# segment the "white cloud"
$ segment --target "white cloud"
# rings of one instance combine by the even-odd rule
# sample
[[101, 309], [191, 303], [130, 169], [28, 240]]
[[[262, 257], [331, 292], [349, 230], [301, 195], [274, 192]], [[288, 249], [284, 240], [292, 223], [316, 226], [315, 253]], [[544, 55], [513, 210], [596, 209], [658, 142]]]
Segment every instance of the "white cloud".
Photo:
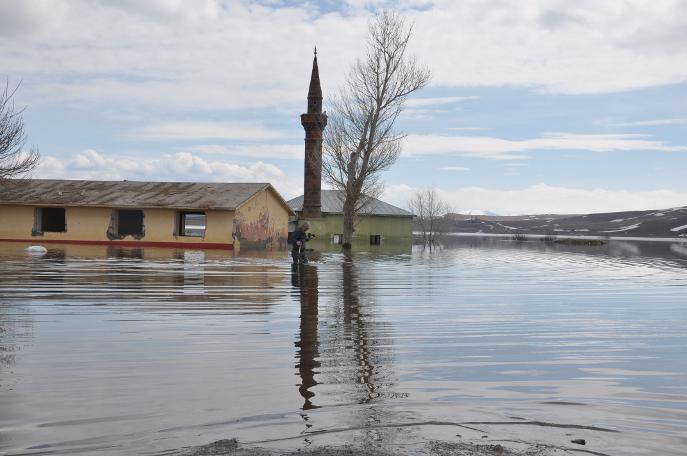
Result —
[[405, 140], [403, 150], [403, 156], [434, 155], [441, 155], [445, 154], [477, 157], [495, 160], [511, 160], [529, 158], [524, 154], [532, 151], [553, 150], [575, 150], [599, 152], [624, 151], [644, 151], [683, 152], [687, 151], [687, 146], [674, 146], [665, 144], [661, 141], [651, 140], [648, 135], [628, 134], [586, 134], [548, 133], [539, 138], [514, 140], [483, 136], [467, 136], [409, 135]]
[[676, 125], [683, 125], [687, 124], [687, 118], [673, 118], [669, 119], [660, 119], [626, 122], [610, 123], [606, 126], [617, 127], [636, 127], [653, 126]]
[[453, 97], [437, 97], [415, 98], [408, 99], [406, 103], [408, 107], [420, 107], [442, 105], [455, 103], [468, 100], [476, 100], [480, 98], [479, 96], [465, 96], [461, 97], [455, 96]]
[[449, 171], [459, 171], [457, 172], [469, 171], [469, 168], [464, 167], [452, 166], [446, 166], [448, 167], [444, 167], [440, 168], [440, 170]]
[[481, 127], [465, 126], [467, 127], [449, 127], [448, 130], [459, 131], [478, 131], [485, 130], [485, 128]]
[[266, 128], [260, 125], [246, 123], [210, 122], [166, 122], [152, 124], [135, 130], [129, 133], [132, 138], [144, 140], [161, 140], [165, 141], [219, 139], [246, 141], [270, 140], [284, 137], [282, 133]]
[[268, 158], [273, 159], [303, 160], [304, 154], [304, 146], [301, 144], [252, 144], [230, 145], [217, 145], [211, 144], [207, 145], [192, 146], [189, 150], [191, 152], [216, 155], [221, 155], [229, 157], [248, 157], [256, 159], [264, 159]]
[[[23, 0], [19, 2], [0, 2], [0, 59], [10, 79], [24, 80], [23, 102], [32, 105], [57, 102], [81, 105], [126, 104], [166, 110], [262, 108], [305, 103], [312, 45], [318, 44], [321, 80], [325, 94], [332, 94], [344, 79], [344, 71], [360, 53], [371, 12], [366, 7], [352, 5], [340, 12], [319, 13], [310, 1], [296, 6], [277, 6], [225, 0], [162, 1], [51, 0], [49, 9], [42, 0]], [[497, 2], [437, 0], [430, 2], [403, 2], [397, 5], [415, 25], [412, 46], [420, 61], [432, 67], [434, 86], [526, 86], [551, 92], [592, 93], [625, 90], [687, 81], [687, 29], [681, 0], [628, 0], [618, 7], [616, 2], [547, 0], [506, 0]], [[418, 107], [429, 100], [410, 100]], [[436, 98], [433, 103], [455, 102]]]
[[127, 157], [108, 155], [89, 149], [76, 154], [67, 160], [49, 156], [43, 157], [34, 177], [41, 178], [109, 180], [189, 181], [202, 182], [270, 182], [286, 199], [302, 194], [302, 176], [290, 176], [275, 165], [259, 161], [249, 165], [245, 165], [219, 160], [208, 160], [188, 152], [182, 152], [151, 158]]
[[46, 4], [38, 1], [19, 1], [15, 2], [7, 1], [2, 1], [0, 4], [0, 36], [12, 37], [21, 36], [37, 35], [44, 38], [61, 27], [67, 14], [68, 4], [62, 1], [51, 2], [50, 7], [46, 9]]
[[[454, 104], [468, 100], [476, 100], [480, 98], [479, 96], [448, 96], [446, 97], [436, 97], [414, 98], [407, 100], [405, 109], [402, 114], [402, 117], [407, 120], [426, 119], [434, 118], [439, 115], [445, 115], [450, 112], [446, 105]], [[459, 108], [451, 108], [449, 109], [462, 110]]]
[[261, 108], [301, 102], [305, 106], [313, 43], [320, 48], [320, 71], [323, 87], [330, 94], [344, 77], [340, 67], [353, 61], [363, 41], [369, 13], [345, 16], [335, 14], [316, 15], [310, 6], [281, 8], [271, 8], [249, 2], [221, 1], [199, 1], [111, 2], [99, 0], [51, 0], [51, 9], [64, 10], [65, 14], [56, 18], [44, 13], [46, 4], [39, 0], [24, 0], [20, 3], [34, 7], [8, 8], [0, 20], [1, 25], [26, 16], [24, 33], [7, 34], [0, 42], [0, 58], [4, 63], [3, 72], [24, 81], [23, 95], [31, 106], [46, 103], [63, 103], [86, 107], [126, 104], [165, 112], [170, 108], [177, 110]]
[[[541, 183], [525, 188], [506, 190], [477, 187], [467, 187], [452, 190], [437, 188], [438, 195], [450, 205], [453, 211], [474, 214], [494, 213], [504, 215], [543, 214], [547, 213], [570, 214], [577, 214], [637, 210], [647, 210], [683, 206], [687, 204], [687, 194], [664, 189], [649, 191], [634, 191], [556, 187]], [[418, 189], [407, 185], [393, 185], [386, 188], [383, 200], [400, 207], [407, 207], [407, 202]]]
[[622, 2], [587, 0], [571, 2], [564, 0], [507, 0], [499, 2], [436, 0], [431, 7], [414, 14], [417, 40], [412, 44], [419, 56], [428, 57], [434, 71], [433, 84], [450, 86], [527, 86], [558, 93], [594, 93], [625, 90], [687, 81], [687, 59], [681, 58], [687, 51], [687, 29], [684, 15], [680, 13], [685, 4], [679, 0], [633, 0]]

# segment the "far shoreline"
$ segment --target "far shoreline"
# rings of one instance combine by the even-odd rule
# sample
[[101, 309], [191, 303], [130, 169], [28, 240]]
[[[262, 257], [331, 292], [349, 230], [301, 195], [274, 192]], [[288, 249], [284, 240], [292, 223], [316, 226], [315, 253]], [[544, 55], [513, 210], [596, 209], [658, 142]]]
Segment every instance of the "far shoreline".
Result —
[[[687, 243], [687, 237], [659, 237], [621, 236], [583, 235], [577, 235], [563, 234], [559, 235], [555, 234], [532, 234], [525, 232], [511, 233], [513, 234], [501, 233], [467, 232], [449, 232], [436, 235], [439, 242], [442, 237], [472, 237], [497, 238], [522, 242], [527, 242], [527, 240], [546, 240], [550, 239], [557, 240], [569, 239], [578, 240], [622, 241], [655, 242], [668, 242]], [[422, 233], [413, 231], [413, 235], [416, 240], [421, 240]], [[514, 239], [515, 235], [524, 236], [529, 239]]]

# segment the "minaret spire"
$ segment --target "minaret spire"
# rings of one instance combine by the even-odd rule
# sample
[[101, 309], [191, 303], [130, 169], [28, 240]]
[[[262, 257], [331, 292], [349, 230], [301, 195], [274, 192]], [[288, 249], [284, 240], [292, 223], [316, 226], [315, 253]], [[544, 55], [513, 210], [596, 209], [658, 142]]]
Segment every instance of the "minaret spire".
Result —
[[315, 46], [314, 52], [313, 65], [308, 94], [308, 113], [322, 113], [322, 93], [319, 76], [319, 71], [317, 59], [317, 50]]
[[304, 190], [304, 196], [302, 217], [306, 218], [321, 218], [321, 180], [322, 158], [322, 139], [323, 131], [327, 123], [327, 116], [322, 111], [322, 93], [319, 76], [319, 71], [317, 59], [317, 50], [315, 46], [311, 76], [308, 93], [307, 113], [301, 115], [301, 123], [305, 130]]

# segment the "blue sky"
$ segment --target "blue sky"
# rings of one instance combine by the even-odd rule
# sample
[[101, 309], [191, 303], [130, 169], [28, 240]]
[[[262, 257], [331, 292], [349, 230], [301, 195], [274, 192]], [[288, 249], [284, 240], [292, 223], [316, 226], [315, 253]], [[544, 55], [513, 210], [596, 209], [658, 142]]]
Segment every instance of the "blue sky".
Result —
[[582, 0], [573, 2], [554, 0], [375, 1], [323, 2], [272, 1], [252, 2], [212, 0], [68, 0], [0, 0], [0, 74], [12, 85], [22, 82], [15, 101], [23, 108], [30, 145], [38, 146], [44, 159], [34, 177], [53, 178], [271, 182], [287, 199], [302, 194], [303, 132], [298, 116], [305, 111], [313, 45], [317, 44], [324, 101], [341, 87], [347, 70], [363, 50], [367, 24], [379, 8], [397, 8], [414, 26], [412, 53], [433, 72], [431, 85], [413, 96], [397, 125], [405, 134], [402, 157], [385, 175], [385, 200], [402, 207], [418, 188], [434, 187], [455, 211], [478, 213], [574, 213], [687, 206], [687, 19], [678, 0]]

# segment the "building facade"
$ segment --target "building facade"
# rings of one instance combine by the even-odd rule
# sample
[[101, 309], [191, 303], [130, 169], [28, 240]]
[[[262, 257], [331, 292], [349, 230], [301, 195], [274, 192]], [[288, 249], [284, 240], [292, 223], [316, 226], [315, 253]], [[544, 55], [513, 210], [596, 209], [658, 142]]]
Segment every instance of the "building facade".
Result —
[[244, 248], [275, 249], [284, 248], [286, 244], [288, 219], [293, 213], [288, 205], [270, 184], [147, 182], [117, 181], [35, 180], [0, 180], [0, 241], [26, 242], [31, 243], [98, 244], [149, 247], [182, 247], [232, 249]]
[[[369, 198], [367, 202], [358, 215], [355, 230], [353, 234], [353, 241], [357, 243], [369, 243], [376, 246], [384, 241], [412, 241], [413, 214], [402, 209], [374, 198]], [[323, 240], [336, 244], [340, 244], [343, 228], [343, 206], [344, 196], [343, 191], [331, 190], [321, 190], [321, 217], [317, 219], [307, 219], [303, 213], [303, 195], [288, 201], [289, 205], [296, 215], [291, 221], [289, 231], [293, 231], [299, 222], [307, 220], [311, 226], [310, 231]]]

